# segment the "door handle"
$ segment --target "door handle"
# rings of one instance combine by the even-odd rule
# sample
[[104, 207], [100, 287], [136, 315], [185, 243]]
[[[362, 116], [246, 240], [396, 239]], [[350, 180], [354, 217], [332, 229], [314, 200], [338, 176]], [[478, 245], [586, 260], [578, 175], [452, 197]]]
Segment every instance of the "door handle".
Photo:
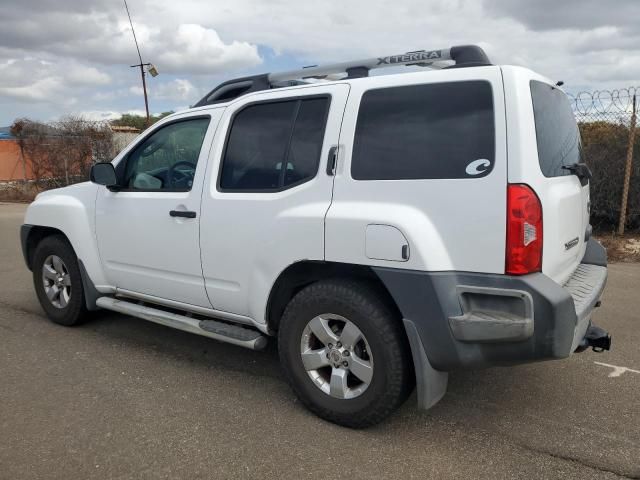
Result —
[[185, 211], [171, 210], [169, 213], [171, 217], [193, 218], [196, 218], [196, 212], [194, 211]]
[[338, 146], [332, 146], [329, 151], [328, 155], [327, 166], [326, 171], [327, 175], [331, 176], [335, 175], [337, 159], [338, 150]]

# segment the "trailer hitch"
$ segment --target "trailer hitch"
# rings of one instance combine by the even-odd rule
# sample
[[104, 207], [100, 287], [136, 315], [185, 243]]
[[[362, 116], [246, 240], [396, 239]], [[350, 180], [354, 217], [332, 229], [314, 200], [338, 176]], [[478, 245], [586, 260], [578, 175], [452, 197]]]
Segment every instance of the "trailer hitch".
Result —
[[603, 329], [594, 325], [590, 325], [584, 337], [576, 350], [577, 353], [581, 352], [591, 347], [594, 352], [602, 352], [611, 348], [611, 336]]

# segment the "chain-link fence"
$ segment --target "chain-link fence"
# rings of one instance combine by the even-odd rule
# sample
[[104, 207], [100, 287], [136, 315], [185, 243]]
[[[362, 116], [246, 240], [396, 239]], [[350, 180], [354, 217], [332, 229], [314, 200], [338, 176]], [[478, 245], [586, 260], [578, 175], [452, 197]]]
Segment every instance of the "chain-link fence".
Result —
[[595, 228], [602, 232], [616, 231], [620, 219], [626, 168], [630, 144], [634, 144], [629, 175], [626, 216], [626, 230], [640, 230], [640, 147], [636, 144], [637, 136], [632, 131], [634, 104], [636, 93], [640, 94], [640, 88], [630, 87], [613, 90], [599, 90], [569, 95], [575, 115], [581, 131], [584, 157], [593, 174], [591, 185], [591, 200], [592, 222]]

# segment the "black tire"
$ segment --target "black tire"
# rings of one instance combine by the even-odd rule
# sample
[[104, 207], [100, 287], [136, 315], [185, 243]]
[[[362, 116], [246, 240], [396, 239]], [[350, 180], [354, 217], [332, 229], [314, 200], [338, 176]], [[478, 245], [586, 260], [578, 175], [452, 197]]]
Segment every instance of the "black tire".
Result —
[[[48, 318], [55, 323], [66, 326], [72, 326], [80, 323], [86, 319], [87, 313], [81, 275], [76, 255], [66, 238], [60, 235], [46, 237], [40, 241], [35, 250], [32, 263], [32, 267], [34, 287], [39, 301]], [[70, 293], [68, 301], [64, 307], [57, 307], [47, 298], [43, 277], [43, 267], [46, 260], [53, 255], [59, 257], [64, 263], [70, 279]]]
[[[379, 423], [394, 411], [406, 400], [415, 383], [409, 345], [398, 313], [385, 299], [385, 295], [375, 285], [359, 281], [343, 279], [331, 279], [312, 284], [297, 293], [287, 306], [280, 324], [278, 335], [279, 358], [287, 380], [304, 405], [321, 418], [349, 428], [363, 428]], [[373, 359], [373, 376], [366, 390], [357, 397], [348, 399], [334, 398], [320, 389], [310, 377], [304, 367], [301, 355], [301, 340], [305, 327], [314, 317], [328, 313], [345, 317], [359, 329], [367, 340]]]

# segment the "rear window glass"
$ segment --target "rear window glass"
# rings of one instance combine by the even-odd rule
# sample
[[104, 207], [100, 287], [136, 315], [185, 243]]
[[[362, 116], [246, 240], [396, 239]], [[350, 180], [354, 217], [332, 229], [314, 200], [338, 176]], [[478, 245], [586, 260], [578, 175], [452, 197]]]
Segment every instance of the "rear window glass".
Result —
[[465, 81], [387, 88], [368, 91], [363, 95], [357, 121], [351, 169], [352, 177], [357, 180], [436, 179], [481, 177], [489, 174], [493, 167], [495, 154], [495, 133], [492, 88], [488, 81]]
[[567, 97], [562, 91], [548, 84], [538, 81], [531, 81], [530, 84], [533, 106], [539, 163], [542, 173], [547, 177], [553, 177], [572, 174], [567, 170], [561, 167], [582, 162], [582, 152], [580, 134], [574, 115]]

